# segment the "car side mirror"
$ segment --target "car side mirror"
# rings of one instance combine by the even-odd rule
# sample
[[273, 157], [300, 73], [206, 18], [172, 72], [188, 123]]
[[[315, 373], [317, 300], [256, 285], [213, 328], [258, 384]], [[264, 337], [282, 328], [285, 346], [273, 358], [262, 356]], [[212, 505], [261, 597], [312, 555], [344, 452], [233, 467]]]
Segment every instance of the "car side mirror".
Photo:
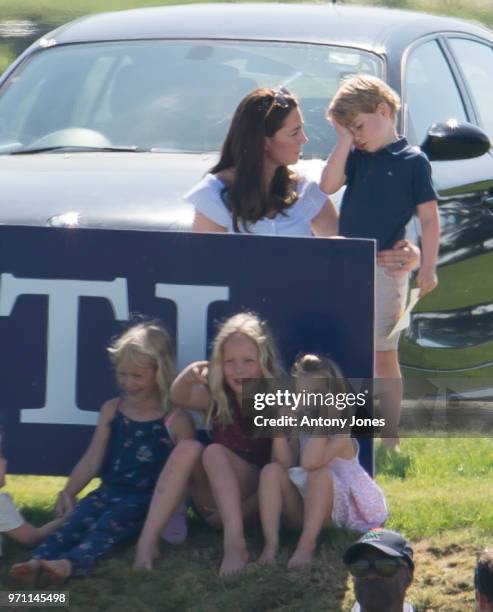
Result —
[[429, 128], [425, 139], [420, 148], [427, 156], [430, 161], [445, 161], [467, 159], [478, 157], [484, 154], [490, 149], [491, 145], [488, 135], [480, 128], [469, 123], [459, 123], [453, 120], [443, 123], [435, 123]]

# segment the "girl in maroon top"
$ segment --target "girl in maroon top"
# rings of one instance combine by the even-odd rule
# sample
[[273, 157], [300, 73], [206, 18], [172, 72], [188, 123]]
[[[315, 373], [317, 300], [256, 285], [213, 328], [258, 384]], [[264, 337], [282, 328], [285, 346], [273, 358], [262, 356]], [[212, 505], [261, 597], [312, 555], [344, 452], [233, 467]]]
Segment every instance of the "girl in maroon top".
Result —
[[262, 321], [252, 313], [240, 313], [227, 320], [220, 329], [214, 341], [210, 361], [195, 362], [186, 367], [175, 380], [170, 391], [171, 400], [178, 406], [206, 411], [206, 422], [211, 425], [213, 443], [206, 447], [196, 440], [186, 440], [176, 446], [159, 478], [144, 527], [138, 542], [135, 566], [139, 568], [152, 569], [153, 561], [157, 558], [159, 534], [173, 512], [189, 491], [197, 509], [211, 526], [224, 528], [224, 554], [220, 570], [220, 576], [243, 570], [249, 559], [243, 528], [244, 519], [256, 513], [259, 469], [269, 461], [271, 440], [249, 436], [254, 415], [242, 414], [242, 383], [243, 379], [274, 378], [280, 375], [277, 352], [274, 342]]

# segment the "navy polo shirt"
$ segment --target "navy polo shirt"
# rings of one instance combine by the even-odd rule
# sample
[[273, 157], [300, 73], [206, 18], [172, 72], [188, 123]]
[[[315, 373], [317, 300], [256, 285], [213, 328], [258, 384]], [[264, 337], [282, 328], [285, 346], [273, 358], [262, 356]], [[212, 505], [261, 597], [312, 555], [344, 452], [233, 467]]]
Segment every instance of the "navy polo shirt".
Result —
[[431, 166], [426, 156], [417, 148], [409, 145], [406, 138], [402, 138], [375, 152], [370, 153], [356, 149], [350, 152], [346, 165], [346, 187], [341, 204], [339, 230], [340, 235], [348, 237], [373, 238], [377, 240], [377, 250], [389, 249], [400, 239], [405, 237], [405, 227], [415, 212], [418, 205], [438, 198], [431, 179]]

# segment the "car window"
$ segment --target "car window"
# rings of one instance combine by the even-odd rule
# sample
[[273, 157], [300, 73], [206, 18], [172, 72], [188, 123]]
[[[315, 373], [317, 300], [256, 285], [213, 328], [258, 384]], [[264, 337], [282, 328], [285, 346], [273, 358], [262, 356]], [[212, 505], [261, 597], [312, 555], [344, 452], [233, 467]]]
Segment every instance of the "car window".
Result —
[[382, 75], [382, 62], [378, 56], [358, 50], [320, 45], [286, 43], [223, 41], [153, 41], [77, 44], [51, 48], [38, 52], [16, 70], [0, 90], [0, 150], [6, 151], [21, 147], [55, 146], [75, 138], [81, 144], [96, 144], [182, 152], [219, 150], [235, 107], [245, 94], [257, 87], [284, 85], [299, 97], [309, 142], [305, 149], [305, 157], [326, 156], [334, 140], [334, 134], [323, 114], [342, 77], [359, 72]]
[[433, 40], [423, 44], [412, 51], [407, 61], [405, 71], [405, 87], [404, 92], [408, 115], [408, 136], [411, 143], [420, 145], [425, 138], [428, 129], [434, 122], [444, 122], [450, 119], [461, 121], [467, 120], [462, 100], [448, 64], [437, 42]]
[[493, 106], [493, 50], [489, 45], [466, 39], [450, 38], [450, 43], [466, 80], [480, 117], [481, 123], [491, 139], [493, 139], [493, 116], [492, 112]]

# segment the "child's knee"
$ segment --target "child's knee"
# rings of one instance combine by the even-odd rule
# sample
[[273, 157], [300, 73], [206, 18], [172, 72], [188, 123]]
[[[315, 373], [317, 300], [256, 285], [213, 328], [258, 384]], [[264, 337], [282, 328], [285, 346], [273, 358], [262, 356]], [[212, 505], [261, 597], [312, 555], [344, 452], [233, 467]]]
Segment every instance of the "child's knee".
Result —
[[227, 456], [227, 450], [222, 444], [214, 443], [207, 446], [204, 450], [202, 454], [202, 463], [207, 472], [208, 468], [209, 469], [214, 467], [218, 461], [223, 461]]
[[260, 474], [260, 483], [264, 485], [268, 483], [270, 484], [274, 482], [279, 481], [285, 476], [286, 472], [285, 468], [278, 463], [272, 462], [274, 463], [267, 464], [262, 470]]
[[172, 458], [179, 461], [196, 460], [201, 456], [204, 450], [203, 444], [196, 440], [192, 439], [185, 439], [178, 442], [171, 455], [168, 461]]

